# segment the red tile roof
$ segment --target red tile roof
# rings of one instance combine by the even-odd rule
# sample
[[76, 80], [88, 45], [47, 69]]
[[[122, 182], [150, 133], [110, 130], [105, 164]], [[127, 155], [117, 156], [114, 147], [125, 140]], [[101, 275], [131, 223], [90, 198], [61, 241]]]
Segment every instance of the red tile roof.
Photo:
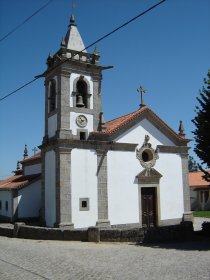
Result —
[[21, 174], [19, 175], [15, 175], [5, 179], [5, 180], [0, 181], [0, 191], [3, 190], [7, 190], [16, 189], [27, 186], [28, 185], [34, 181], [35, 181], [40, 178], [41, 178], [41, 175], [39, 174], [25, 176]]
[[202, 178], [202, 177], [204, 174], [204, 173], [200, 171], [195, 171], [197, 172], [190, 172], [189, 175], [189, 186], [195, 188], [195, 187], [198, 188], [210, 188], [210, 183], [209, 183]]
[[106, 122], [105, 126], [105, 130], [102, 132], [93, 132], [92, 135], [103, 134], [107, 135], [111, 135], [118, 131], [130, 123], [137, 118], [146, 114], [156, 123], [164, 129], [168, 131], [168, 133], [174, 137], [179, 141], [186, 143], [190, 141], [189, 139], [184, 138], [178, 134], [173, 130], [162, 120], [151, 110], [146, 106], [142, 107], [136, 111], [126, 115], [117, 118], [110, 121]]

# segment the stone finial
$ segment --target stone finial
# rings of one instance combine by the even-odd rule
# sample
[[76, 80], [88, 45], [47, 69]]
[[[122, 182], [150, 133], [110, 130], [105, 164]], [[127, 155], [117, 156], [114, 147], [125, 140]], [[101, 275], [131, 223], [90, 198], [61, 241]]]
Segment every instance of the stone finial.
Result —
[[184, 137], [185, 137], [184, 128], [183, 123], [180, 119], [180, 123], [178, 131], [179, 129], [179, 136]]
[[51, 65], [52, 67], [53, 62], [53, 58], [50, 53], [49, 53], [46, 64], [50, 67]]
[[20, 170], [20, 161], [17, 161], [17, 164], [16, 171]]
[[62, 38], [61, 42], [60, 46], [61, 44], [61, 47], [65, 48], [66, 47], [66, 43], [64, 38]]
[[97, 48], [98, 47], [95, 47], [93, 53], [92, 63], [97, 65], [99, 63], [99, 59], [100, 55], [99, 57], [99, 52]]
[[74, 15], [72, 14], [70, 18], [70, 22], [69, 26], [76, 26], [75, 19]]
[[95, 46], [93, 53], [94, 55], [98, 56], [99, 54], [98, 48]]
[[28, 158], [28, 149], [26, 144], [25, 143], [24, 153], [23, 158], [24, 156], [24, 159]]
[[105, 123], [107, 123], [105, 121], [103, 112], [100, 112], [100, 130], [103, 131], [106, 129]]

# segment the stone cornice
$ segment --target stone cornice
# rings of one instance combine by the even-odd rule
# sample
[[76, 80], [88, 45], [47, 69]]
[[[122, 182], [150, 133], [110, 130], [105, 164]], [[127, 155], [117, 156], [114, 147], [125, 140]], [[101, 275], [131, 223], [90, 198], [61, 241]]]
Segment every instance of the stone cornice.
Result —
[[111, 150], [116, 151], [135, 151], [137, 144], [124, 143], [120, 143], [104, 141], [91, 141], [87, 140], [87, 141], [63, 139], [56, 139], [50, 138], [47, 143], [40, 146], [39, 147], [44, 150], [48, 150], [49, 145], [51, 149], [55, 149], [57, 147], [69, 149], [73, 149], [77, 148], [82, 149], [89, 149], [101, 151], [107, 151]]
[[186, 146], [169, 146], [159, 145], [157, 146], [159, 153], [173, 153], [177, 154], [186, 155], [188, 154], [188, 151], [190, 148]]

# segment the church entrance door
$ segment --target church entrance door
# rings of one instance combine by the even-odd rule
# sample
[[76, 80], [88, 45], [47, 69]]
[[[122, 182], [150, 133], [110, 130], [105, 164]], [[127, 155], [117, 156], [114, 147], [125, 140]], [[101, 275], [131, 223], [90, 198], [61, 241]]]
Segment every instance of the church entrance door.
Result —
[[142, 226], [145, 227], [152, 227], [156, 226], [156, 188], [152, 187], [147, 187], [149, 188], [143, 188], [141, 189], [142, 215]]

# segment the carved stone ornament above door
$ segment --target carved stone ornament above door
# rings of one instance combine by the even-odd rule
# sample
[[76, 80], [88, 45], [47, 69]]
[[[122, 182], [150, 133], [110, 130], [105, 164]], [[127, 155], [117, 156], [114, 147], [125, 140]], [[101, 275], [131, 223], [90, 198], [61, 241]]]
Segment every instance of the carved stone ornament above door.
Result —
[[139, 149], [137, 146], [136, 153], [136, 157], [140, 162], [141, 166], [145, 168], [147, 172], [147, 176], [150, 176], [150, 171], [152, 167], [156, 164], [156, 160], [160, 157], [158, 156], [158, 152], [157, 148], [156, 150], [153, 149], [151, 143], [149, 143], [150, 137], [147, 135], [145, 135], [145, 139], [143, 144]]

